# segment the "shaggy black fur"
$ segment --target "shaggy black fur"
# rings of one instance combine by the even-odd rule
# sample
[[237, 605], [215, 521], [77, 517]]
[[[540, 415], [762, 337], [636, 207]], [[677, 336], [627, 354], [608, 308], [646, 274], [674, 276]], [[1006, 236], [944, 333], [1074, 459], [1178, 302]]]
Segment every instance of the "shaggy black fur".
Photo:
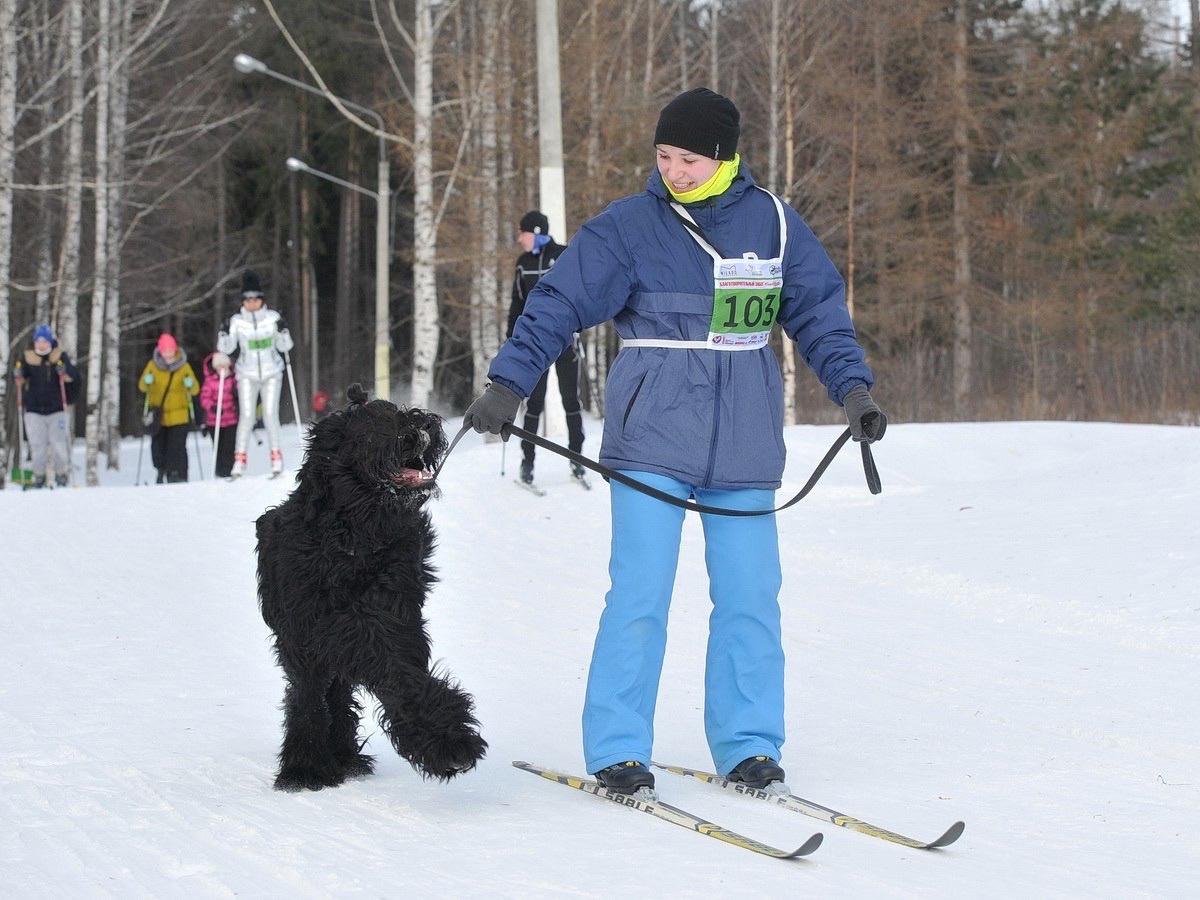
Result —
[[268, 510], [257, 520], [258, 585], [262, 617], [273, 632], [277, 659], [286, 677], [284, 735], [275, 787], [282, 790], [321, 789], [373, 771], [374, 759], [363, 753], [357, 730], [362, 706], [355, 700], [355, 687], [362, 686], [380, 702], [379, 722], [395, 750], [427, 778], [447, 780], [474, 767], [487, 751], [474, 714], [474, 700], [445, 674], [431, 668], [431, 649], [422, 608], [435, 577], [430, 562], [436, 540], [425, 502], [438, 491], [430, 474], [446, 452], [447, 444], [440, 417], [419, 409], [403, 410], [382, 399], [369, 402], [358, 384], [349, 389], [350, 406], [313, 424], [296, 489], [282, 505]]

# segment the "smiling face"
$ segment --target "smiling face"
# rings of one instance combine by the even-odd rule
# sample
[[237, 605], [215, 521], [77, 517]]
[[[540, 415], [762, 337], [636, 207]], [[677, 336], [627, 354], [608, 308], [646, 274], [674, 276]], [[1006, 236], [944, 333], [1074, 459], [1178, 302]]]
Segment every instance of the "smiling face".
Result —
[[661, 176], [675, 194], [681, 194], [689, 192], [707, 183], [717, 171], [722, 162], [691, 151], [665, 144], [658, 144], [656, 148], [657, 165]]

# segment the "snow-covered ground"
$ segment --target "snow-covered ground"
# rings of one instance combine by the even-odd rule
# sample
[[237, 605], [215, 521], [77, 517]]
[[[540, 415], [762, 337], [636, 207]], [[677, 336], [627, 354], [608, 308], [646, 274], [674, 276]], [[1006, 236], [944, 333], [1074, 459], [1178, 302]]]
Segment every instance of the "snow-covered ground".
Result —
[[[819, 829], [826, 842], [808, 859], [776, 862], [516, 771], [514, 758], [581, 772], [579, 715], [590, 648], [607, 584], [607, 487], [586, 492], [568, 481], [566, 461], [540, 451], [537, 476], [549, 494], [541, 499], [512, 487], [518, 449], [467, 436], [442, 472], [443, 498], [434, 502], [441, 580], [426, 609], [439, 658], [475, 695], [490, 753], [479, 769], [445, 785], [424, 782], [367, 726], [378, 774], [335, 789], [298, 795], [272, 791], [282, 683], [255, 603], [253, 523], [259, 513], [288, 494], [293, 478], [266, 479], [266, 448], [251, 446], [251, 475], [240, 482], [134, 487], [139, 443], [125, 443], [120, 472], [102, 472], [104, 488], [0, 493], [3, 533], [0, 644], [0, 892], [14, 898], [388, 897], [619, 898], [708, 897], [1194, 897], [1200, 865], [1200, 428], [1054, 423], [893, 425], [876, 451], [885, 493], [867, 493], [854, 447], [844, 451], [809, 499], [778, 516], [784, 545], [789, 737], [783, 760], [796, 793], [883, 826], [928, 839], [962, 818], [967, 832], [947, 851], [917, 852], [660, 773], [662, 798], [777, 846], [794, 846]], [[658, 759], [707, 769], [700, 708], [707, 605], [699, 522], [689, 515], [660, 699], [655, 752]], [[840, 429], [798, 426], [787, 431], [790, 462], [781, 501], [797, 490]], [[286, 427], [288, 466], [299, 463], [298, 432]], [[598, 446], [599, 423], [589, 422], [588, 453]]]

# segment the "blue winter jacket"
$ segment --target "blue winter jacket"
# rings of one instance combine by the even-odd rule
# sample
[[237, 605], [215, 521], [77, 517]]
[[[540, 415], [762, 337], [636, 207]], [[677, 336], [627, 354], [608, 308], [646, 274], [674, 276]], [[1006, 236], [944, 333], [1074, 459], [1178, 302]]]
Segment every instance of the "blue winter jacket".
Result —
[[[611, 319], [619, 337], [706, 341], [713, 309], [713, 259], [692, 238], [670, 207], [667, 189], [656, 169], [643, 192], [617, 201], [584, 225], [550, 271], [530, 293], [522, 316], [490, 367], [489, 378], [525, 397], [577, 332]], [[606, 385], [606, 414], [599, 460], [607, 467], [659, 473], [698, 487], [724, 489], [780, 487], [784, 464], [782, 376], [771, 348], [730, 352], [702, 349], [624, 347], [613, 362]], [[799, 214], [784, 204], [788, 234], [784, 260], [784, 286], [777, 320], [837, 404], [855, 385], [874, 383], [845, 304], [843, 279]], [[770, 195], [757, 188], [745, 164], [724, 193], [686, 207], [713, 245], [727, 258], [753, 250], [761, 260], [779, 255], [779, 216]]]

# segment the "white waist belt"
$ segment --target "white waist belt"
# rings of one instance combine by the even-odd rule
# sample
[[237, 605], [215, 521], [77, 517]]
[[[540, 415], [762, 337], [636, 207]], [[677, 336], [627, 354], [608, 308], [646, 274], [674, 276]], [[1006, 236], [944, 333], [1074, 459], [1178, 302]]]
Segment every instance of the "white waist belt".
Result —
[[762, 349], [770, 345], [764, 342], [760, 347], [750, 348], [739, 348], [716, 345], [706, 340], [693, 341], [689, 340], [655, 339], [622, 339], [622, 349], [626, 347], [646, 347], [676, 349], [707, 349], [717, 351], [744, 350], [749, 349]]
[[676, 349], [711, 349], [711, 346], [707, 340], [696, 341], [663, 339], [622, 339], [622, 347], [656, 347]]

